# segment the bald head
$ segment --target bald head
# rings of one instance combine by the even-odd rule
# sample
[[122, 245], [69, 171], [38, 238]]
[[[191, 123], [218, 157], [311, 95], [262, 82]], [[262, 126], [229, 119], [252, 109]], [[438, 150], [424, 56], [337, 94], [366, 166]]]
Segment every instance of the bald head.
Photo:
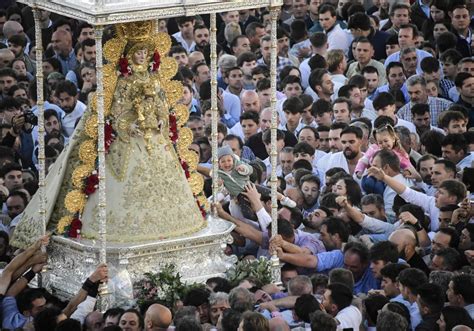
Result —
[[72, 38], [71, 34], [67, 31], [62, 29], [57, 29], [53, 34], [51, 40], [52, 45], [53, 49], [57, 54], [65, 56], [68, 56], [72, 49]]
[[389, 241], [397, 245], [398, 251], [401, 252], [405, 247], [410, 246], [416, 246], [416, 239], [415, 235], [412, 230], [406, 229], [399, 229], [395, 231], [389, 236]]
[[3, 26], [3, 35], [4, 35], [6, 39], [8, 39], [14, 35], [21, 34], [25, 33], [21, 24], [15, 21], [7, 21]]
[[469, 327], [464, 325], [458, 325], [453, 328], [452, 327], [452, 331], [472, 331], [472, 328]]
[[205, 63], [205, 58], [202, 52], [197, 51], [193, 51], [188, 57], [188, 63], [190, 68], [192, 68], [196, 63], [200, 62]]
[[241, 101], [243, 112], [253, 111], [254, 112], [259, 113], [261, 109], [260, 102], [260, 100], [257, 93], [253, 90], [244, 90], [241, 94]]
[[0, 49], [0, 69], [3, 68], [10, 66], [10, 65], [13, 61], [15, 58], [15, 54], [10, 50], [6, 48], [4, 49]]
[[145, 324], [146, 330], [166, 330], [172, 322], [172, 314], [170, 310], [166, 307], [162, 305], [158, 304], [153, 304], [147, 309], [145, 316]]
[[290, 331], [290, 329], [288, 325], [285, 320], [281, 319], [283, 318], [275, 317], [277, 318], [273, 318], [269, 321], [270, 331]]

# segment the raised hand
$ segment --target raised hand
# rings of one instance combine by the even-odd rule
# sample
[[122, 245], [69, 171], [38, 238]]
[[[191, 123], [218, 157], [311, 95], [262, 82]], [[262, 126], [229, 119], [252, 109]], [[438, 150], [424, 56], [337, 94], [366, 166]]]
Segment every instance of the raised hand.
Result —
[[95, 271], [93, 272], [89, 278], [93, 283], [96, 283], [100, 281], [104, 281], [107, 280], [108, 276], [108, 268], [106, 264], [99, 264]]

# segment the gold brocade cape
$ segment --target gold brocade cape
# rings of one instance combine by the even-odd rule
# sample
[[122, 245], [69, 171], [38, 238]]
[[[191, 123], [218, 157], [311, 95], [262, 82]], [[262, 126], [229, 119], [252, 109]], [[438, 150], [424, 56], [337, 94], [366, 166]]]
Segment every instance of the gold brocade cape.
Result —
[[[165, 77], [163, 73], [152, 73], [147, 70], [136, 70], [129, 76], [115, 78], [113, 91], [105, 84], [106, 113], [117, 135], [106, 155], [106, 193], [107, 241], [119, 243], [140, 243], [187, 235], [198, 231], [206, 225], [194, 195], [198, 196], [200, 180], [194, 173], [187, 179], [169, 136], [169, 110], [176, 106], [176, 101], [182, 91], [177, 88], [176, 82], [164, 79], [174, 75], [176, 69], [170, 60], [164, 61], [167, 71]], [[99, 239], [99, 190], [87, 196], [83, 193], [84, 181], [95, 167], [97, 152], [97, 138], [92, 139], [97, 118], [92, 105], [84, 114], [69, 142], [48, 173], [45, 186], [47, 231], [59, 233], [71, 222], [73, 212], [79, 213], [82, 224], [81, 237], [89, 239]], [[24, 247], [35, 240], [42, 232], [39, 210], [40, 196], [36, 193], [28, 205], [14, 233], [12, 245], [16, 247]], [[187, 150], [187, 146], [190, 142], [190, 130], [181, 127], [177, 146], [180, 157], [188, 162], [191, 172], [197, 163], [197, 156]], [[187, 115], [178, 117], [178, 124], [184, 125]], [[136, 126], [142, 116], [142, 130], [138, 131]], [[170, 85], [175, 90], [170, 92]], [[96, 104], [90, 100], [89, 105]]]

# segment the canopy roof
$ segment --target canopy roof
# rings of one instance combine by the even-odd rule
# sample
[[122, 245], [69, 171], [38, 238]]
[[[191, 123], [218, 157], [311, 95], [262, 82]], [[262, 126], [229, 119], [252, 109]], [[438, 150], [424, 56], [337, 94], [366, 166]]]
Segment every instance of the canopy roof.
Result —
[[97, 25], [113, 24], [136, 21], [183, 16], [192, 16], [209, 13], [219, 13], [232, 10], [239, 10], [269, 6], [282, 6], [282, 0], [18, 0], [20, 2], [69, 17], [89, 22], [90, 24]]

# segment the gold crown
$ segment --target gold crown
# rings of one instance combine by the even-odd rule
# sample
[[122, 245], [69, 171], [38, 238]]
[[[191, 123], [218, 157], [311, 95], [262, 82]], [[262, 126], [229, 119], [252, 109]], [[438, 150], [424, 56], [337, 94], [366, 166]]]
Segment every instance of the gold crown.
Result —
[[150, 38], [150, 37], [155, 31], [155, 27], [156, 21], [142, 21], [140, 22], [135, 22], [120, 24], [117, 25], [117, 35], [119, 38], [123, 38], [129, 41], [144, 41]]

